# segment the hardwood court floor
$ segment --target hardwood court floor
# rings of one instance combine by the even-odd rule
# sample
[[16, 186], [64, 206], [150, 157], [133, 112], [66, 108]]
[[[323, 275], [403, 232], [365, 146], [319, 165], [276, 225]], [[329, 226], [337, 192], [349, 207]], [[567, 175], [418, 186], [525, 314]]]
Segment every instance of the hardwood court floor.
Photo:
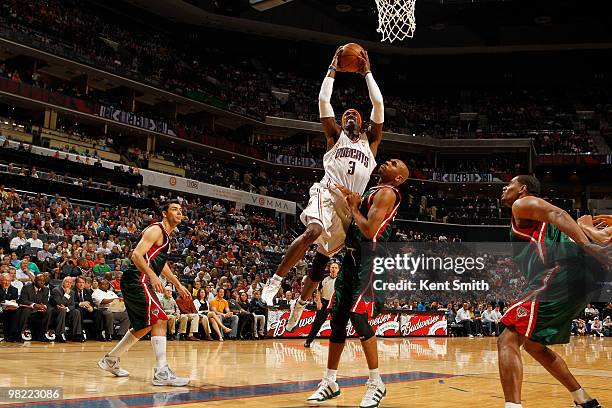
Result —
[[[64, 390], [64, 399], [69, 401], [41, 404], [36, 407], [125, 407], [162, 405], [244, 407], [303, 407], [305, 399], [316, 387], [324, 370], [328, 348], [326, 340], [316, 340], [310, 349], [304, 349], [300, 340], [267, 340], [258, 342], [168, 342], [168, 360], [179, 375], [189, 375], [192, 379], [190, 386], [181, 388], [155, 387], [150, 384], [154, 359], [149, 342], [142, 341], [122, 358], [122, 366], [132, 372], [129, 378], [115, 378], [97, 368], [96, 361], [114, 344], [97, 342], [58, 344], [0, 344], [0, 386], [61, 386]], [[380, 368], [387, 386], [388, 395], [382, 404], [386, 407], [503, 407], [503, 400], [498, 378], [495, 338], [412, 338], [408, 339], [379, 339]], [[564, 357], [583, 386], [606, 407], [612, 406], [612, 338], [572, 338], [570, 344], [553, 348]], [[568, 393], [528, 355], [524, 354], [525, 368], [524, 407], [569, 407], [571, 403]], [[359, 341], [348, 341], [338, 374], [343, 395], [326, 406], [349, 407], [357, 406], [363, 395], [367, 371]]]

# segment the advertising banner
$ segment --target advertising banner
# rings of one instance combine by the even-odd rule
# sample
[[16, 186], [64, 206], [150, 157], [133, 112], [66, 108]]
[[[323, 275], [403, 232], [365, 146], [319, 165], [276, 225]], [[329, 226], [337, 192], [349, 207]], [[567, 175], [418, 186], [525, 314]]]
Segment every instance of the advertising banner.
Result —
[[296, 214], [296, 203], [278, 198], [270, 197], [244, 191], [208, 184], [195, 180], [182, 177], [165, 174], [143, 169], [139, 170], [143, 178], [143, 184], [146, 185], [210, 197], [238, 203], [271, 209], [281, 212], [291, 214]]
[[137, 114], [120, 110], [110, 106], [100, 105], [99, 116], [121, 123], [134, 126], [151, 131], [166, 134], [175, 134], [168, 127], [167, 123], [163, 121], [155, 120], [141, 116]]
[[[378, 337], [440, 336], [447, 336], [447, 323], [445, 315], [432, 313], [416, 314], [397, 312], [384, 312], [373, 319], [369, 319], [369, 322]], [[286, 331], [286, 323], [290, 315], [290, 310], [270, 310], [268, 314], [268, 336], [276, 338], [295, 338], [306, 337], [309, 333], [315, 320], [316, 312], [308, 310], [304, 311], [296, 329], [290, 333]], [[326, 338], [331, 335], [330, 321], [331, 317], [329, 315], [316, 336]], [[349, 321], [347, 332], [347, 337], [356, 337], [355, 331]]]
[[489, 182], [500, 181], [491, 174], [483, 173], [439, 173], [435, 172], [433, 175], [433, 181], [450, 182]]
[[268, 151], [267, 156], [268, 161], [277, 164], [315, 168], [322, 168], [323, 166], [322, 159], [317, 159], [309, 157], [302, 157], [286, 155], [272, 153]]

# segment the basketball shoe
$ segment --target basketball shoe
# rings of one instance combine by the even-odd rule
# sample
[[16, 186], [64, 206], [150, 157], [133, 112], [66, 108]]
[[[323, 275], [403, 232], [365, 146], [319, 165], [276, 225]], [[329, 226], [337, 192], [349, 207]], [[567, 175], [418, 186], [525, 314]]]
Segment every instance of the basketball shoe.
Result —
[[167, 366], [160, 368], [154, 368], [154, 374], [152, 382], [154, 386], [184, 386], [189, 383], [190, 379], [186, 377], [177, 377], [173, 370], [172, 370]]
[[367, 390], [360, 404], [360, 408], [375, 408], [379, 407], [382, 400], [386, 395], [386, 389], [382, 381], [367, 380], [366, 384]]
[[261, 298], [264, 303], [268, 306], [273, 306], [274, 298], [278, 292], [281, 286], [282, 282], [282, 278], [275, 275], [270, 278], [262, 290], [261, 294]]
[[102, 369], [109, 372], [118, 377], [124, 377], [129, 376], [129, 371], [125, 370], [120, 367], [120, 357], [113, 357], [106, 355], [98, 362], [98, 366]]
[[339, 396], [340, 394], [340, 390], [338, 384], [334, 381], [332, 381], [327, 378], [323, 378], [323, 380], [319, 383], [318, 388], [306, 401], [309, 406], [316, 406], [320, 405], [326, 401], [330, 400]]
[[298, 299], [295, 303], [291, 310], [291, 312], [286, 324], [285, 328], [287, 332], [293, 332], [296, 328], [298, 324], [304, 309], [304, 305], [300, 303]]
[[574, 407], [571, 408], [601, 408], [601, 406], [596, 399], [594, 399], [592, 400], [581, 404], [575, 403]]

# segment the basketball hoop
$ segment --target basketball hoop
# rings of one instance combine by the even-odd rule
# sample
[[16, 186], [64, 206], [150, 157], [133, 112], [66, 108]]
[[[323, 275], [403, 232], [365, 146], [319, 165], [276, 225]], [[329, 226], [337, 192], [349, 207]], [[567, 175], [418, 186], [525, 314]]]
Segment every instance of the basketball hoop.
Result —
[[379, 25], [377, 31], [382, 34], [381, 42], [388, 40], [390, 42], [397, 40], [401, 41], [407, 38], [412, 38], [416, 30], [415, 7], [416, 0], [375, 0], [378, 8], [378, 19]]

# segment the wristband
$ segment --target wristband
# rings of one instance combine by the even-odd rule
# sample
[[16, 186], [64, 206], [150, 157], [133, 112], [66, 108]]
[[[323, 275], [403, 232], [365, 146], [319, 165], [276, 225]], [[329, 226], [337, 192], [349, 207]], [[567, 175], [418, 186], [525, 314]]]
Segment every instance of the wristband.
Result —
[[328, 72], [330, 70], [336, 71], [337, 69], [337, 67], [336, 66], [332, 64], [332, 66], [331, 64], [328, 68]]

